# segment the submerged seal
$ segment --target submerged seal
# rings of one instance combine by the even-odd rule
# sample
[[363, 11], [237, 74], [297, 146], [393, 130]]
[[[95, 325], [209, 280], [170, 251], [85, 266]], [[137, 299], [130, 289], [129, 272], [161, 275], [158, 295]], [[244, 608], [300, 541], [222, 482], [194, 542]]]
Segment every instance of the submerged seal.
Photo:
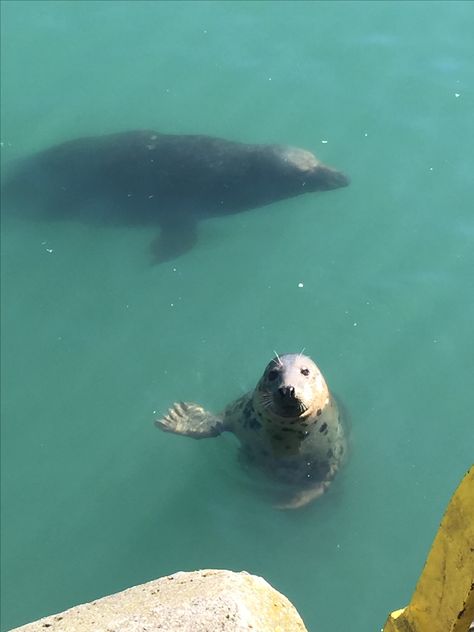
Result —
[[156, 261], [169, 260], [189, 250], [197, 240], [197, 223], [202, 218], [233, 213], [309, 192], [329, 190], [345, 186], [350, 182], [345, 175], [319, 162], [313, 154], [302, 149], [280, 145], [247, 144], [199, 135], [166, 135], [148, 129], [77, 139], [52, 147], [20, 163], [7, 180], [5, 191], [14, 202], [20, 202], [23, 211], [26, 205], [62, 218], [69, 216], [83, 218], [87, 221], [99, 221], [137, 223], [158, 223], [161, 236], [153, 243]]
[[246, 462], [262, 470], [274, 480], [282, 483], [288, 487], [286, 497], [279, 507], [286, 508], [298, 508], [324, 494], [341, 465], [346, 451], [346, 441], [337, 406], [318, 367], [309, 357], [299, 354], [289, 354], [275, 357], [267, 366], [254, 391], [248, 393], [229, 405], [220, 415], [214, 415], [195, 403], [175, 403], [163, 418], [156, 421], [155, 425], [165, 431], [200, 439], [217, 436], [226, 431], [234, 433], [241, 443], [241, 454]]

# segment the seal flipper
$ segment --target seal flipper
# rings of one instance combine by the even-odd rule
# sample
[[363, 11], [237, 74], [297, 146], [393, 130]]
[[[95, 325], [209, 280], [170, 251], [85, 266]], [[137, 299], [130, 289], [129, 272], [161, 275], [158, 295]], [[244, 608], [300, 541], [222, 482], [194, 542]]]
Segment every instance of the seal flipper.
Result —
[[155, 421], [155, 426], [167, 432], [188, 436], [197, 439], [214, 437], [219, 435], [226, 430], [223, 419], [214, 415], [207, 411], [197, 404], [181, 402], [174, 404], [163, 418]]
[[160, 224], [161, 232], [152, 242], [151, 246], [154, 263], [162, 263], [173, 259], [191, 250], [197, 240], [197, 224], [196, 220], [188, 215], [174, 215], [161, 219]]
[[330, 483], [329, 481], [325, 481], [305, 490], [300, 491], [290, 498], [288, 501], [279, 503], [275, 508], [282, 509], [297, 509], [302, 507], [322, 496], [326, 491]]
[[[327, 491], [340, 467], [341, 462], [336, 460], [330, 464], [328, 472], [323, 480], [303, 489], [300, 489], [298, 492], [291, 496], [289, 500], [279, 503], [276, 507], [279, 509], [296, 509], [302, 507], [319, 498]], [[343, 440], [342, 434], [340, 439]], [[342, 431], [341, 427], [338, 428]]]

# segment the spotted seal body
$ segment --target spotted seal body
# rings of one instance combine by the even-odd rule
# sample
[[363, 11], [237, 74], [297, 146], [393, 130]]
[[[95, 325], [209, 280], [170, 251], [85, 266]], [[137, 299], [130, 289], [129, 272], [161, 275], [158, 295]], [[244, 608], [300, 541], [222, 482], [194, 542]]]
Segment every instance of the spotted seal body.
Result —
[[241, 443], [241, 454], [245, 461], [263, 471], [273, 479], [288, 486], [288, 494], [280, 506], [284, 508], [298, 508], [322, 495], [329, 486], [343, 461], [346, 450], [346, 441], [336, 402], [330, 393], [323, 377], [317, 366], [309, 357], [299, 354], [287, 354], [273, 359], [267, 366], [254, 391], [241, 397], [231, 404], [219, 415], [215, 415], [192, 403], [176, 403], [163, 418], [154, 423], [165, 431], [197, 438], [215, 437], [225, 431], [234, 433]]
[[285, 145], [241, 143], [202, 135], [182, 135], [164, 134], [149, 129], [75, 139], [49, 148], [21, 162], [13, 168], [4, 188], [4, 201], [24, 214], [28, 211], [51, 217], [81, 219], [89, 223], [156, 224], [160, 227], [159, 237], [153, 242], [154, 258], [159, 262], [175, 258], [192, 248], [197, 240], [197, 225], [201, 219], [235, 213], [306, 193], [340, 188], [349, 185], [349, 179], [342, 173], [323, 164], [310, 151]]

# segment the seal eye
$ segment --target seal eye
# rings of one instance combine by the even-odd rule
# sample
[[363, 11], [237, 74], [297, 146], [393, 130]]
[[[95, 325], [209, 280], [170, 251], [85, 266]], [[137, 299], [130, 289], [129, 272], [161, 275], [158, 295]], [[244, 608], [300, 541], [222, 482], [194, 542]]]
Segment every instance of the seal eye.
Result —
[[310, 372], [309, 369], [305, 368], [302, 368], [300, 371], [302, 375], [307, 376], [308, 376]]
[[278, 371], [274, 369], [271, 369], [268, 374], [268, 378], [270, 381], [274, 381], [277, 377], [278, 375]]

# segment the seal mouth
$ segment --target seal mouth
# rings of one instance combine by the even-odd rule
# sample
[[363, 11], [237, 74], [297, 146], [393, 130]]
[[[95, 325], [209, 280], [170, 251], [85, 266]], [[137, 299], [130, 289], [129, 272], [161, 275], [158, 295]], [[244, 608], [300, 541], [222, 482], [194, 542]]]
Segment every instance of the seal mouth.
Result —
[[303, 402], [298, 396], [294, 386], [290, 385], [281, 385], [278, 389], [274, 396], [274, 408], [278, 411], [285, 417], [298, 417], [305, 412], [306, 412], [307, 408]]
[[270, 396], [265, 397], [267, 398], [262, 398], [262, 402], [264, 409], [268, 410], [278, 417], [289, 419], [297, 419], [305, 414], [309, 408], [304, 402], [297, 398], [294, 398], [290, 400], [286, 399], [282, 400], [280, 396], [278, 398]]
[[331, 190], [349, 186], [350, 182], [350, 178], [344, 173], [323, 165], [320, 165], [315, 173], [316, 179], [317, 179], [321, 190]]
[[275, 402], [272, 408], [275, 413], [279, 416], [287, 418], [297, 418], [305, 414], [308, 408], [304, 403], [299, 400], [295, 400], [295, 401], [291, 403], [287, 403]]

